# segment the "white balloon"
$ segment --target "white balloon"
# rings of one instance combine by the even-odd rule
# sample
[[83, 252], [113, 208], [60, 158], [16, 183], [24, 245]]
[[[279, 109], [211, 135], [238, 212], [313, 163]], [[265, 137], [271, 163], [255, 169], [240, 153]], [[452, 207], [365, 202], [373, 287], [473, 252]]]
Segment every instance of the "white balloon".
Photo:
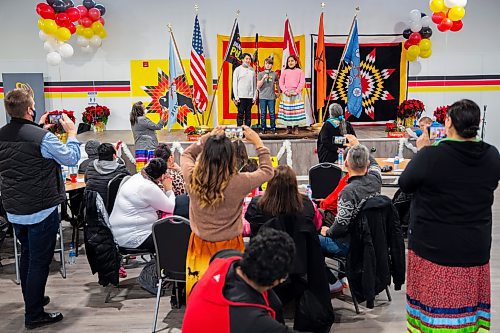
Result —
[[425, 27], [430, 27], [432, 23], [432, 21], [431, 17], [427, 16], [423, 16], [425, 17], [422, 17], [421, 22], [422, 26]]
[[77, 39], [77, 44], [80, 46], [84, 47], [89, 46], [90, 40], [83, 36], [78, 36]]
[[91, 53], [95, 50], [89, 45], [84, 47], [82, 46], [81, 48], [82, 52], [87, 53]]
[[62, 58], [68, 58], [72, 56], [73, 56], [74, 52], [73, 48], [70, 44], [64, 43], [63, 45], [59, 47], [59, 52]]
[[446, 7], [451, 8], [457, 6], [458, 0], [445, 0], [444, 2]]
[[412, 22], [410, 25], [410, 30], [411, 28], [412, 32], [418, 32], [423, 28], [422, 23], [418, 22]]
[[44, 44], [44, 50], [49, 53], [52, 52], [54, 52], [56, 50], [54, 46], [48, 41], [45, 41]]
[[456, 6], [458, 6], [465, 7], [467, 4], [467, 0], [456, 0], [455, 3], [456, 1]]
[[421, 14], [420, 10], [416, 9], [412, 10], [411, 9], [409, 16], [410, 22], [419, 22], [421, 18]]
[[51, 52], [49, 53], [48, 53], [46, 58], [49, 65], [56, 66], [60, 64], [62, 59], [60, 54], [56, 52]]
[[102, 40], [99, 36], [95, 35], [90, 39], [90, 45], [97, 48], [101, 46], [102, 44]]
[[42, 41], [46, 41], [48, 39], [49, 35], [48, 35], [44, 32], [41, 30], [39, 32], [39, 37]]

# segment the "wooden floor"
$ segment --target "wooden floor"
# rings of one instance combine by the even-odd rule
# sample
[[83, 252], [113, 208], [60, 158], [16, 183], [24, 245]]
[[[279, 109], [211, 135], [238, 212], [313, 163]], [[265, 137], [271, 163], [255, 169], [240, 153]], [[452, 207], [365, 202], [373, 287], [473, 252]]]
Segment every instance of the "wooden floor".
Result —
[[[51, 296], [51, 303], [46, 307], [46, 311], [61, 311], [65, 316], [63, 321], [40, 330], [38, 332], [135, 332], [150, 332], [155, 298], [139, 287], [135, 280], [141, 269], [141, 265], [127, 269], [129, 276], [121, 281], [121, 289], [113, 292], [118, 295], [108, 304], [104, 304], [105, 290], [98, 285], [96, 276], [92, 276], [83, 250], [75, 265], [69, 266], [67, 279], [62, 278], [58, 271], [59, 263], [54, 261], [45, 294]], [[360, 332], [367, 333], [405, 333], [405, 292], [391, 290], [393, 301], [388, 303], [384, 295], [380, 295], [374, 309], [369, 310], [363, 307], [361, 315], [356, 315], [352, 304], [338, 299], [332, 300], [336, 316], [336, 321], [331, 332], [339, 333], [343, 332], [348, 333]], [[15, 275], [13, 256], [12, 238], [8, 238], [0, 252], [3, 266], [0, 270], [0, 332], [24, 332], [23, 302], [20, 287], [14, 283]], [[500, 308], [497, 301], [500, 297], [500, 227], [496, 224], [500, 223], [500, 189], [495, 196], [495, 204], [493, 208], [493, 244], [491, 262], [492, 306], [492, 332], [500, 332], [497, 314]], [[183, 310], [171, 310], [168, 297], [162, 297], [158, 327], [160, 332], [180, 332]], [[68, 243], [71, 235], [69, 226], [65, 224], [65, 242]], [[385, 194], [392, 196], [393, 189], [384, 189]], [[207, 328], [207, 333], [212, 332]]]

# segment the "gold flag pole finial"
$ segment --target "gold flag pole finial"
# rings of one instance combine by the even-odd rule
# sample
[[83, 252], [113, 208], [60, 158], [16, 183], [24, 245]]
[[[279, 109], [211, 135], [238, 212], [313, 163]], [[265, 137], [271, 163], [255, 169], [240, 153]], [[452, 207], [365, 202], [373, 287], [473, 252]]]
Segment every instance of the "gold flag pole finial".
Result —
[[199, 5], [197, 4], [194, 5], [195, 13], [198, 13], [199, 9]]
[[326, 4], [325, 2], [322, 2], [321, 5], [322, 10], [325, 8]]
[[169, 23], [168, 22], [167, 27], [169, 30], [169, 32], [172, 32], [173, 31], [172, 26], [172, 25], [173, 24]]
[[236, 10], [236, 16], [238, 17], [240, 14], [240, 10], [238, 10], [240, 9]]

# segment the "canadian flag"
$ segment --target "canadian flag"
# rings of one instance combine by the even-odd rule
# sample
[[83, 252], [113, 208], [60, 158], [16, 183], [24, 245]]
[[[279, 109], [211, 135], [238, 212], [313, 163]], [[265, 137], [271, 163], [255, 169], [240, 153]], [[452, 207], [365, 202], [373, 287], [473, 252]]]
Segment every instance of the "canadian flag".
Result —
[[295, 43], [294, 38], [291, 27], [290, 22], [288, 18], [287, 17], [285, 21], [284, 36], [283, 48], [282, 61], [282, 69], [285, 69], [287, 64], [287, 60], [290, 55], [294, 55], [298, 57], [299, 56]]

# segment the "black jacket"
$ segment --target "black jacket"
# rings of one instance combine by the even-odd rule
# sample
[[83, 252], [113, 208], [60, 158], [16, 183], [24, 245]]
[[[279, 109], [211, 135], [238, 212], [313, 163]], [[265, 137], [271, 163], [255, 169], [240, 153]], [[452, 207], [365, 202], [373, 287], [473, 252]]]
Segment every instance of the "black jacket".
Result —
[[93, 274], [98, 273], [99, 284], [103, 286], [110, 284], [117, 286], [119, 283], [119, 270], [121, 258], [118, 251], [118, 247], [114, 240], [111, 230], [106, 222], [103, 214], [105, 207], [102, 201], [98, 199], [97, 192], [93, 191], [85, 191], [83, 204], [85, 205], [84, 214], [84, 235], [86, 252], [87, 258]]
[[41, 128], [36, 124], [30, 121], [13, 117], [10, 123], [0, 129], [0, 175], [3, 179], [2, 186], [2, 197], [4, 208], [8, 213], [20, 215], [32, 214], [58, 205], [65, 200], [65, 189], [61, 173], [61, 167], [55, 160], [44, 158], [41, 152], [41, 144], [48, 131]]
[[93, 160], [88, 166], [85, 175], [86, 186], [86, 190], [97, 191], [101, 196], [105, 204], [107, 207], [108, 182], [118, 175], [123, 174], [128, 175], [130, 174], [124, 165], [120, 164], [116, 161], [107, 161]]
[[404, 242], [397, 212], [392, 204], [391, 199], [385, 196], [376, 196], [367, 200], [351, 225], [350, 230], [351, 238], [350, 249], [347, 258], [346, 271], [351, 289], [359, 301], [373, 301], [375, 296], [391, 284], [391, 274], [396, 290], [400, 290], [405, 281], [405, 251]]
[[[334, 136], [342, 136], [340, 132], [340, 128], [335, 128], [332, 124], [327, 121], [325, 121], [320, 131], [317, 142], [317, 146], [318, 158], [320, 163], [327, 162], [333, 163], [337, 162], [338, 156], [337, 150], [340, 148], [345, 148], [341, 145], [334, 144]], [[355, 131], [350, 123], [346, 121], [346, 128], [347, 134], [355, 135]]]
[[494, 199], [494, 193], [500, 178], [500, 157], [497, 148], [484, 142], [466, 142], [443, 140], [437, 145], [424, 148], [416, 154], [400, 177], [399, 182], [402, 191], [414, 194], [411, 208], [408, 235], [408, 247], [421, 257], [440, 265], [451, 266], [478, 266], [489, 262], [490, 256], [492, 225], [492, 206]]

